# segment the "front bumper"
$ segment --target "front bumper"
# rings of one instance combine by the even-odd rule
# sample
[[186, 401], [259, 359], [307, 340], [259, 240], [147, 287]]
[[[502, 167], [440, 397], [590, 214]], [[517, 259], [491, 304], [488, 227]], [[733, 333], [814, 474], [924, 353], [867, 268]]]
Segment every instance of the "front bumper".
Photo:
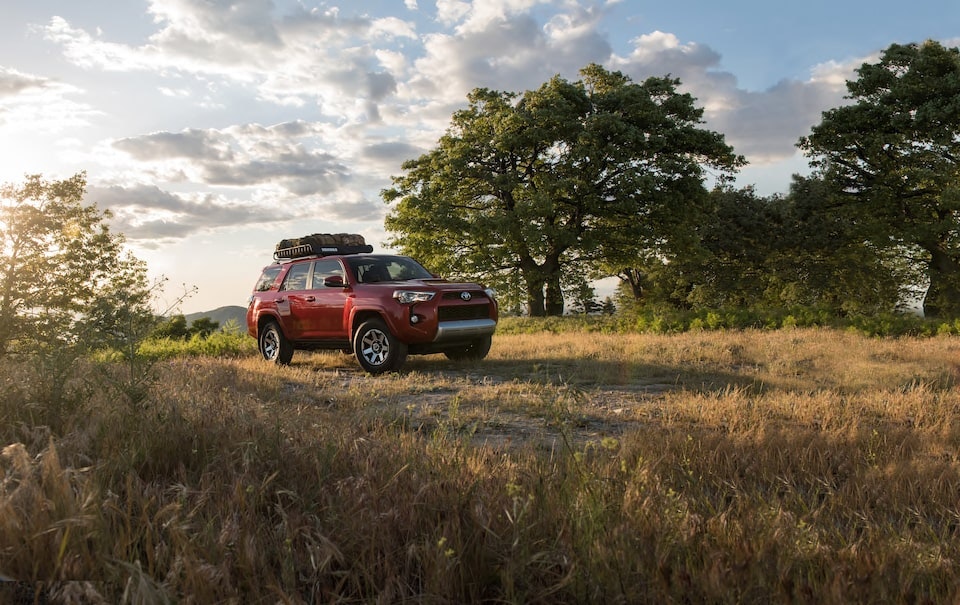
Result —
[[493, 319], [473, 319], [471, 320], [445, 321], [438, 324], [436, 335], [433, 342], [438, 343], [469, 340], [493, 334], [496, 328], [497, 321]]

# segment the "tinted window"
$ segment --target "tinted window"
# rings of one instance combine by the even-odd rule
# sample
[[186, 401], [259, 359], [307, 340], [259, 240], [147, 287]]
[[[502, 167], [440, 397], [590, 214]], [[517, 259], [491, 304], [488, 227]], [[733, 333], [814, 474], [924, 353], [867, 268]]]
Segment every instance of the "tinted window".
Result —
[[261, 292], [269, 290], [276, 279], [282, 268], [280, 265], [274, 265], [264, 269], [258, 281], [255, 286], [255, 291]]
[[297, 290], [303, 290], [307, 289], [308, 278], [310, 271], [310, 263], [300, 263], [292, 266], [287, 273], [282, 284], [280, 289], [284, 291]]
[[316, 261], [314, 265], [313, 288], [318, 289], [324, 287], [323, 280], [329, 277], [338, 276], [342, 278], [344, 274], [340, 261], [329, 259]]
[[432, 277], [422, 266], [410, 259], [398, 257], [385, 262], [385, 267], [391, 281], [405, 281], [415, 279], [424, 279]]
[[349, 262], [356, 273], [358, 280], [362, 283], [370, 283], [384, 281], [405, 281], [415, 279], [428, 279], [433, 276], [418, 263], [411, 258], [399, 256], [365, 256], [351, 258]]

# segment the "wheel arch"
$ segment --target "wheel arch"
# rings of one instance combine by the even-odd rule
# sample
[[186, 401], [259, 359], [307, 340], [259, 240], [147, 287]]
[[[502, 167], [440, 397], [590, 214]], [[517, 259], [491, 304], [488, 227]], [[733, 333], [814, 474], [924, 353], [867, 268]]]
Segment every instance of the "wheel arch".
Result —
[[358, 310], [352, 315], [350, 326], [350, 339], [351, 344], [355, 338], [357, 331], [362, 324], [371, 319], [378, 319], [383, 322], [389, 328], [391, 327], [384, 314], [377, 310], [369, 309], [364, 310]]
[[257, 323], [257, 337], [258, 339], [265, 325], [271, 322], [276, 323], [280, 331], [285, 334], [279, 317], [269, 313], [262, 313], [258, 316]]

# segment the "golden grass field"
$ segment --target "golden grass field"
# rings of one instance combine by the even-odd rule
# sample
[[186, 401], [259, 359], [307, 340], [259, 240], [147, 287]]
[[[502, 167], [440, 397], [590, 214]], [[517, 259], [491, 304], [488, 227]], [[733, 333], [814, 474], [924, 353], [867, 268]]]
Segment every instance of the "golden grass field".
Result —
[[954, 336], [878, 339], [828, 328], [647, 334], [547, 333], [496, 336], [490, 356], [482, 363], [452, 363], [439, 356], [411, 357], [403, 373], [374, 377], [362, 374], [353, 358], [337, 353], [296, 354], [290, 367], [270, 367], [253, 356], [181, 358], [160, 362], [147, 400], [136, 407], [92, 381], [80, 381], [52, 420], [31, 386], [29, 369], [10, 365], [1, 374], [7, 394], [0, 409], [0, 575], [16, 581], [0, 584], [0, 600], [41, 595], [50, 602], [93, 603], [446, 603], [479, 602], [534, 603], [956, 603], [960, 598], [960, 340]]

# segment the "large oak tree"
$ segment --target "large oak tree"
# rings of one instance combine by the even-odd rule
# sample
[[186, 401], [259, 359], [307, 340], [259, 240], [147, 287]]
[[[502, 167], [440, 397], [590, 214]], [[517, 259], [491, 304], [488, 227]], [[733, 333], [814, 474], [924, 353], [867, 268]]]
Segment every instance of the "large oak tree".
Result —
[[813, 157], [815, 166], [836, 186], [849, 219], [869, 228], [872, 244], [880, 248], [903, 251], [905, 256], [918, 249], [929, 286], [923, 308], [928, 315], [960, 315], [960, 50], [929, 41], [922, 44], [892, 45], [884, 51], [877, 63], [864, 64], [857, 70], [858, 78], [847, 83], [851, 103], [825, 112], [821, 123], [799, 145]]
[[469, 107], [454, 114], [449, 129], [432, 151], [403, 164], [404, 175], [393, 178], [393, 187], [383, 192], [384, 199], [394, 205], [384, 224], [393, 237], [389, 243], [440, 270], [483, 281], [509, 292], [522, 290], [529, 315], [557, 315], [563, 312], [563, 288], [575, 288], [594, 276], [621, 274], [645, 258], [655, 257], [660, 261], [693, 251], [697, 244], [695, 226], [704, 216], [706, 170], [712, 166], [722, 178], [742, 163], [719, 134], [702, 128], [702, 111], [691, 96], [679, 93], [676, 79], [654, 77], [637, 84], [621, 73], [590, 64], [575, 83], [556, 76], [536, 90], [518, 93], [476, 89], [468, 97]]

